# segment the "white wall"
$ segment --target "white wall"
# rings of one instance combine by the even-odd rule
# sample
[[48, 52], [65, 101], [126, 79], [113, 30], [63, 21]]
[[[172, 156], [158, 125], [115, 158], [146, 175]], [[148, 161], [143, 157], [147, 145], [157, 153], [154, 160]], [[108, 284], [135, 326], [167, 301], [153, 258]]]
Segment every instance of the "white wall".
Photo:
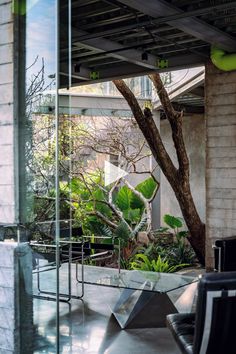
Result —
[[[203, 221], [205, 221], [205, 124], [204, 115], [191, 115], [184, 117], [183, 124], [183, 129], [186, 147], [188, 153], [190, 164], [190, 173], [191, 177], [190, 180], [193, 197], [198, 211]], [[176, 216], [182, 216], [177, 200], [165, 176], [161, 173], [161, 216], [161, 222], [163, 225], [163, 216], [166, 214], [170, 214]], [[160, 130], [163, 141], [168, 152], [175, 163], [176, 167], [178, 166], [177, 159], [169, 125], [168, 120], [162, 120]]]

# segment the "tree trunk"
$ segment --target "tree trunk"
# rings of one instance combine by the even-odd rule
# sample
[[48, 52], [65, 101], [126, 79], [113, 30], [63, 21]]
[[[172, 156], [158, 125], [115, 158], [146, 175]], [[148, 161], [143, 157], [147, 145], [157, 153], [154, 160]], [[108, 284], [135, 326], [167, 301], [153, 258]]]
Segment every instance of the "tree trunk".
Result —
[[156, 73], [150, 77], [153, 82], [160, 99], [167, 118], [171, 127], [173, 140], [176, 151], [179, 166], [178, 170], [175, 166], [166, 150], [157, 127], [154, 121], [151, 111], [147, 108], [143, 112], [139, 105], [137, 100], [133, 93], [122, 80], [114, 80], [114, 84], [124, 97], [128, 103], [139, 126], [152, 152], [153, 156], [170, 184], [175, 194], [178, 201], [185, 221], [190, 233], [189, 241], [193, 248], [200, 262], [205, 265], [205, 226], [202, 222], [196, 209], [191, 192], [189, 178], [189, 161], [184, 142], [182, 127], [182, 113], [176, 112], [173, 108], [166, 91], [161, 81], [160, 76]]
[[201, 264], [205, 265], [205, 224], [201, 220], [195, 206], [194, 200], [193, 200], [189, 184], [182, 187], [181, 181], [176, 185], [171, 185], [174, 191], [183, 215], [185, 221], [189, 231], [190, 232], [189, 241], [195, 252], [197, 257]]

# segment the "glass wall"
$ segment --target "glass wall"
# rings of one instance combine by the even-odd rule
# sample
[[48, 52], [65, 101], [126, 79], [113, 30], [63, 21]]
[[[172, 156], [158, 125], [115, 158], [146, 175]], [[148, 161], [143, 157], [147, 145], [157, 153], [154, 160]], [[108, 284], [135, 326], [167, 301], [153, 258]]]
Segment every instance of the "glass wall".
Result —
[[[75, 64], [72, 57], [78, 34], [77, 8], [78, 2], [69, 0], [26, 0], [26, 7], [21, 9], [22, 35], [21, 76], [21, 91], [19, 131], [19, 167], [20, 185], [19, 196], [20, 224], [19, 237], [20, 241], [29, 241], [33, 252], [33, 325], [35, 329], [33, 339], [35, 353], [79, 353], [88, 347], [88, 341], [84, 334], [84, 305], [78, 301], [84, 296], [83, 282], [84, 278], [83, 256], [87, 257], [89, 265], [110, 265], [103, 273], [87, 270], [86, 281], [92, 284], [104, 275], [118, 273], [121, 265], [128, 268], [129, 258], [135, 246], [133, 234], [143, 227], [146, 222], [146, 209], [135, 188], [144, 189], [149, 188], [154, 196], [157, 185], [150, 177], [150, 151], [134, 120], [123, 116], [113, 120], [108, 117], [89, 117], [85, 115], [76, 115], [71, 112], [74, 107], [73, 94], [78, 80], [74, 80]], [[127, 79], [137, 97], [151, 98], [151, 85], [147, 78]], [[110, 180], [114, 166], [131, 172], [126, 186], [121, 179]], [[100, 84], [101, 93], [116, 95], [116, 91], [110, 83]], [[60, 107], [65, 106], [65, 97], [59, 94], [66, 90], [66, 114], [61, 112]], [[89, 349], [93, 350], [93, 344], [89, 343]], [[76, 321], [73, 317], [73, 310], [76, 314]], [[96, 259], [96, 250], [100, 254]], [[142, 184], [149, 177], [148, 183]], [[123, 248], [120, 252], [120, 243]]]
[[[73, 193], [78, 187], [74, 178], [76, 171], [81, 162], [78, 152], [76, 160], [73, 153], [78, 137], [77, 118], [70, 114], [71, 98], [68, 94], [68, 114], [61, 114], [60, 109], [59, 91], [61, 88], [69, 90], [72, 85], [71, 44], [72, 37], [71, 16], [72, 10], [71, 1], [43, 0], [34, 1], [26, 0], [26, 6], [18, 8], [21, 24], [21, 91], [19, 129], [19, 211], [18, 241], [28, 241], [32, 250], [32, 258], [33, 286], [32, 292], [33, 306], [33, 323], [34, 329], [32, 339], [35, 353], [64, 353], [72, 352], [72, 328], [70, 322], [72, 299], [76, 300], [76, 309], [78, 305], [78, 301], [83, 295], [81, 266], [76, 274], [75, 264], [72, 264], [72, 239], [78, 246], [77, 253], [81, 259], [81, 232], [80, 215], [75, 215], [77, 201], [73, 201]], [[42, 112], [41, 106], [47, 107], [47, 111]]]
[[[59, 264], [55, 261], [59, 258], [58, 233], [58, 187], [57, 171], [58, 167], [57, 158], [58, 125], [57, 94], [58, 87], [57, 42], [58, 35], [57, 6], [57, 0], [40, 0], [36, 1], [26, 0], [24, 6], [23, 2], [19, 2], [18, 15], [21, 23], [20, 92], [19, 141], [19, 220], [20, 228], [19, 235], [20, 241], [29, 241], [32, 249], [32, 261], [33, 283], [32, 295], [33, 307], [33, 325], [34, 331], [32, 331], [33, 351], [37, 353], [46, 352], [59, 352], [58, 334], [59, 330], [58, 272]], [[41, 114], [39, 107], [46, 102], [49, 108], [45, 114]], [[51, 299], [50, 306], [46, 303]], [[52, 272], [47, 271], [51, 266]], [[51, 320], [53, 324], [49, 326]]]
[[[42, 223], [55, 219], [55, 186], [56, 150], [56, 118], [55, 113], [56, 109], [55, 105], [56, 99], [56, 70], [57, 66], [56, 62], [57, 58], [56, 53], [56, 0], [41, 0], [36, 2], [27, 1], [26, 24], [25, 63], [25, 112], [24, 127], [22, 127], [22, 135], [21, 145], [24, 149], [24, 153], [21, 157], [26, 161], [20, 165], [21, 169], [25, 167], [25, 173], [20, 174], [25, 178], [25, 183], [20, 183], [26, 187], [20, 210], [22, 211], [21, 220], [25, 222], [39, 225]], [[50, 110], [47, 115], [38, 114], [38, 108], [41, 103], [46, 101], [49, 102]]]

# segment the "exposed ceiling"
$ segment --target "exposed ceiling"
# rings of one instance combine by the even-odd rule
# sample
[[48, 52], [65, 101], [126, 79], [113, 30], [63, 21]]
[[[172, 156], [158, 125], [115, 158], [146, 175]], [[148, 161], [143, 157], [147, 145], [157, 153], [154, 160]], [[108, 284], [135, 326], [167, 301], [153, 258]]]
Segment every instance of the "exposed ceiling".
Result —
[[[68, 29], [69, 12], [67, 5], [68, 1], [61, 2], [60, 61], [61, 86], [68, 86], [68, 74], [72, 73], [72, 85], [78, 85], [110, 80], [116, 78], [142, 75], [155, 70], [166, 71], [195, 66], [205, 63], [209, 58], [211, 44], [217, 45], [229, 52], [236, 52], [236, 1], [222, 0], [129, 0], [71, 0], [71, 33]], [[68, 62], [73, 63], [70, 70]], [[71, 54], [68, 49], [71, 44]]]

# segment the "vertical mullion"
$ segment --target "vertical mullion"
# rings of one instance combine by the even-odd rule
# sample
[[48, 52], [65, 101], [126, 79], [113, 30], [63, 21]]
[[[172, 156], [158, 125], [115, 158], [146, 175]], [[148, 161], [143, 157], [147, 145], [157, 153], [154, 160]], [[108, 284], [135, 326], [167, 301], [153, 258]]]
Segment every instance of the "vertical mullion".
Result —
[[56, 192], [55, 209], [55, 233], [56, 255], [56, 349], [58, 354], [60, 353], [60, 309], [59, 300], [60, 286], [59, 282], [60, 252], [59, 246], [60, 236], [60, 201], [59, 178], [59, 49], [59, 29], [60, 31], [59, 22], [59, 6], [60, 0], [56, 0], [55, 5], [55, 19], [56, 17], [55, 26], [55, 65], [56, 71], [55, 75], [56, 79], [55, 105], [55, 135], [56, 139], [55, 156], [55, 188]]
[[[72, 85], [72, 51], [71, 53], [72, 45], [72, 41], [71, 20], [71, 0], [68, 0], [68, 69], [69, 81], [68, 79], [69, 93], [69, 101], [68, 99], [69, 105], [69, 120], [70, 118], [69, 125], [70, 123], [69, 130], [69, 152], [70, 156], [69, 165], [69, 181], [70, 203], [70, 239], [71, 241], [72, 229], [72, 222], [73, 224], [72, 215], [71, 198], [72, 192], [71, 188], [72, 176], [72, 163], [71, 159], [72, 143], [72, 128], [71, 107], [71, 96], [70, 89]], [[70, 245], [69, 264], [69, 294], [71, 294], [71, 271], [72, 245]]]

